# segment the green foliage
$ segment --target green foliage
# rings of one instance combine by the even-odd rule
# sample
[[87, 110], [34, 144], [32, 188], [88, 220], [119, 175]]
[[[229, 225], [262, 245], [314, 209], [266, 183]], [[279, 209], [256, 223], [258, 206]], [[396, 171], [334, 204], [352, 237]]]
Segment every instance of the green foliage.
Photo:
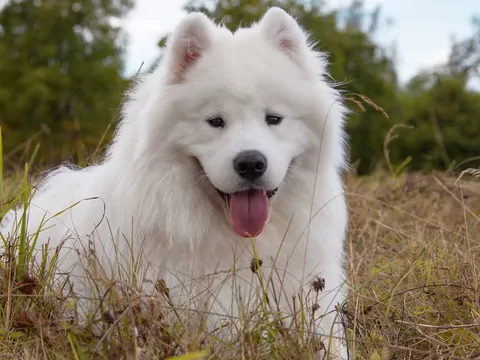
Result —
[[480, 17], [474, 17], [472, 23], [474, 27], [475, 31], [472, 36], [454, 43], [452, 49], [449, 59], [448, 66], [452, 74], [459, 76], [467, 77], [470, 75], [480, 75]]
[[[446, 169], [450, 170], [456, 167], [459, 162], [464, 162], [470, 158], [480, 154], [480, 123], [479, 119], [480, 111], [480, 93], [468, 89], [464, 78], [450, 75], [432, 74], [423, 74], [422, 76], [414, 78], [408, 85], [403, 96], [402, 119], [408, 124], [413, 126], [415, 130], [408, 130], [402, 140], [395, 145], [395, 158], [399, 161], [406, 153], [414, 154], [410, 168], [418, 170]], [[468, 162], [467, 167], [472, 165]]]
[[[111, 17], [121, 17], [132, 5], [131, 0], [110, 1], [68, 0], [45, 0], [40, 2], [33, 0], [11, 0], [0, 12], [0, 107], [0, 120], [4, 133], [4, 146], [7, 154], [36, 134], [42, 139], [41, 159], [50, 163], [65, 159], [73, 154], [81, 156], [83, 150], [79, 145], [80, 135], [87, 147], [95, 146], [98, 139], [115, 114], [125, 82], [120, 76], [123, 64], [121, 31], [111, 24]], [[18, 157], [19, 153], [13, 153], [13, 158]]]

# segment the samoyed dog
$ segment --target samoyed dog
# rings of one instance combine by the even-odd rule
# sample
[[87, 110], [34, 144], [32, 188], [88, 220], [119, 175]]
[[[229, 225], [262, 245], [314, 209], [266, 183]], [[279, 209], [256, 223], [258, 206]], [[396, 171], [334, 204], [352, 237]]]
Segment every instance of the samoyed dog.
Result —
[[[168, 42], [163, 59], [154, 71], [141, 77], [128, 93], [114, 138], [102, 162], [79, 170], [65, 166], [50, 173], [37, 187], [27, 214], [27, 232], [32, 238], [37, 234], [36, 248], [48, 243], [50, 250], [62, 245], [58, 257], [58, 271], [71, 275], [76, 293], [86, 292], [85, 273], [91, 270], [85, 254], [94, 249], [99, 262], [110, 276], [116, 277], [119, 268], [131, 268], [134, 257], [143, 280], [161, 276], [177, 299], [195, 297], [190, 306], [198, 306], [201, 297], [209, 304], [210, 321], [220, 321], [220, 314], [238, 317], [259, 287], [255, 274], [260, 264], [265, 281], [277, 288], [269, 301], [283, 311], [292, 311], [292, 298], [315, 293], [316, 330], [330, 341], [336, 359], [346, 358], [346, 344], [340, 339], [344, 334], [338, 310], [347, 295], [342, 265], [347, 214], [341, 177], [346, 163], [343, 125], [346, 111], [339, 93], [328, 84], [325, 55], [314, 51], [307, 35], [294, 18], [279, 8], [270, 8], [258, 23], [233, 33], [199, 13], [190, 13], [177, 26]], [[12, 237], [24, 210], [19, 209], [8, 214], [2, 221], [2, 234]], [[257, 267], [251, 267], [253, 257], [258, 259]]]

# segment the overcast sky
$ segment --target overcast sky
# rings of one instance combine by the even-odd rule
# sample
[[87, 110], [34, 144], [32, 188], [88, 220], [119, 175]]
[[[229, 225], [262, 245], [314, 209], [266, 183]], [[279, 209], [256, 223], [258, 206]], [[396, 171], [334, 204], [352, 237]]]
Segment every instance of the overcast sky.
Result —
[[[480, 0], [365, 0], [368, 9], [381, 4], [383, 18], [390, 18], [393, 22], [388, 28], [383, 28], [377, 39], [381, 44], [389, 45], [395, 40], [397, 51], [397, 64], [400, 78], [403, 82], [422, 69], [445, 61], [449, 51], [452, 35], [461, 38], [472, 33], [471, 19], [474, 14], [480, 14]], [[128, 34], [127, 67], [126, 71], [128, 75], [137, 71], [143, 61], [148, 68], [158, 55], [157, 43], [161, 36], [172, 31], [181, 18], [185, 15], [182, 10], [183, 0], [136, 0], [136, 6], [129, 15], [122, 21]], [[327, 4], [331, 7], [340, 6], [348, 4], [350, 0], [327, 0]]]

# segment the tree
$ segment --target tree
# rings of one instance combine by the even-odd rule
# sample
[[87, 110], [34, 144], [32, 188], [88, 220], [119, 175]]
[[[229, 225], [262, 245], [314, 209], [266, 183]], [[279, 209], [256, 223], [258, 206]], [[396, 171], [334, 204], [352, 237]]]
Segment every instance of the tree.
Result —
[[474, 33], [472, 36], [453, 43], [447, 66], [451, 74], [467, 78], [472, 77], [480, 77], [480, 17], [474, 17], [472, 22], [474, 27]]
[[448, 60], [446, 63], [418, 74], [411, 79], [404, 88], [399, 90], [401, 102], [401, 107], [396, 116], [396, 122], [406, 124], [411, 128], [399, 138], [391, 148], [391, 154], [393, 162], [402, 162], [409, 158], [408, 170], [415, 171], [421, 170], [428, 171], [435, 169], [460, 171], [467, 167], [478, 166], [480, 150], [480, 122], [478, 118], [480, 113], [480, 92], [472, 86], [472, 80], [477, 80], [480, 73], [480, 21], [477, 17], [473, 22], [475, 27], [473, 35], [462, 40], [453, 42]]
[[[445, 67], [433, 71], [420, 73], [410, 81], [402, 92], [402, 109], [400, 117], [404, 124], [412, 126], [407, 135], [396, 141], [392, 154], [394, 161], [399, 162], [409, 157], [411, 161], [408, 167], [409, 170], [420, 170], [427, 171], [436, 169], [447, 170], [460, 170], [480, 164], [478, 157], [480, 153], [480, 123], [479, 119], [480, 111], [480, 93], [467, 87], [469, 71], [456, 72], [459, 68], [455, 67], [453, 72], [448, 63]], [[456, 47], [454, 45], [451, 51], [455, 51]]]
[[7, 153], [36, 134], [40, 134], [42, 146], [40, 152], [42, 160], [49, 163], [57, 162], [78, 151], [71, 148], [79, 143], [79, 135], [83, 137], [85, 146], [92, 148], [116, 111], [125, 82], [121, 77], [124, 39], [119, 27], [113, 25], [112, 19], [124, 16], [133, 5], [132, 0], [41, 0], [10, 0], [0, 11], [0, 122], [4, 136], [4, 149]]

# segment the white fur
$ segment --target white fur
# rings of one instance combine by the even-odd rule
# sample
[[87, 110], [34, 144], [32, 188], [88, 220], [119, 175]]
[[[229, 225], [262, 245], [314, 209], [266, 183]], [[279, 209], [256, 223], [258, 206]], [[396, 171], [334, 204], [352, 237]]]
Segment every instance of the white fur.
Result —
[[[328, 334], [335, 317], [335, 305], [345, 300], [345, 287], [342, 269], [343, 247], [347, 218], [341, 175], [345, 162], [343, 123], [345, 112], [339, 94], [326, 83], [325, 57], [311, 49], [305, 34], [294, 19], [279, 8], [271, 8], [257, 25], [233, 33], [215, 25], [202, 13], [189, 14], [178, 26], [169, 41], [163, 61], [153, 73], [143, 76], [133, 88], [123, 106], [123, 115], [105, 159], [99, 164], [78, 171], [64, 167], [51, 173], [41, 184], [33, 199], [29, 213], [28, 232], [35, 233], [46, 210], [50, 216], [80, 201], [77, 205], [49, 220], [40, 235], [38, 245], [49, 242], [52, 248], [65, 240], [60, 268], [78, 278], [75, 285], [78, 292], [82, 292], [81, 279], [85, 271], [78, 265], [78, 253], [69, 249], [94, 245], [103, 266], [108, 268], [115, 254], [121, 254], [120, 265], [128, 267], [131, 242], [139, 261], [150, 266], [147, 275], [154, 281], [154, 269], [165, 278], [170, 288], [193, 282], [192, 277], [198, 278], [188, 291], [199, 292], [208, 285], [217, 298], [211, 312], [239, 314], [232, 295], [241, 291], [245, 301], [253, 276], [248, 266], [253, 256], [250, 240], [236, 235], [225, 212], [225, 205], [211, 184], [225, 193], [234, 192], [240, 182], [232, 167], [233, 158], [242, 150], [257, 149], [269, 159], [264, 181], [268, 189], [279, 187], [278, 193], [271, 199], [269, 223], [254, 242], [266, 275], [274, 265], [283, 280], [275, 283], [284, 290], [281, 302], [284, 309], [302, 285], [306, 293], [313, 278], [318, 275], [326, 280], [326, 289], [320, 293], [320, 311], [332, 314], [325, 316], [319, 326]], [[283, 115], [281, 124], [269, 127], [264, 120], [266, 110]], [[205, 120], [220, 115], [226, 122], [225, 128], [213, 128]], [[11, 230], [14, 217], [21, 215], [21, 209], [2, 222], [3, 235]], [[225, 282], [226, 273], [236, 265], [236, 274]], [[340, 348], [338, 358], [346, 354], [345, 346], [335, 341]], [[341, 328], [336, 326], [334, 335], [342, 336]], [[184, 61], [186, 54], [191, 54], [190, 61]], [[114, 251], [112, 237], [118, 245]]]

